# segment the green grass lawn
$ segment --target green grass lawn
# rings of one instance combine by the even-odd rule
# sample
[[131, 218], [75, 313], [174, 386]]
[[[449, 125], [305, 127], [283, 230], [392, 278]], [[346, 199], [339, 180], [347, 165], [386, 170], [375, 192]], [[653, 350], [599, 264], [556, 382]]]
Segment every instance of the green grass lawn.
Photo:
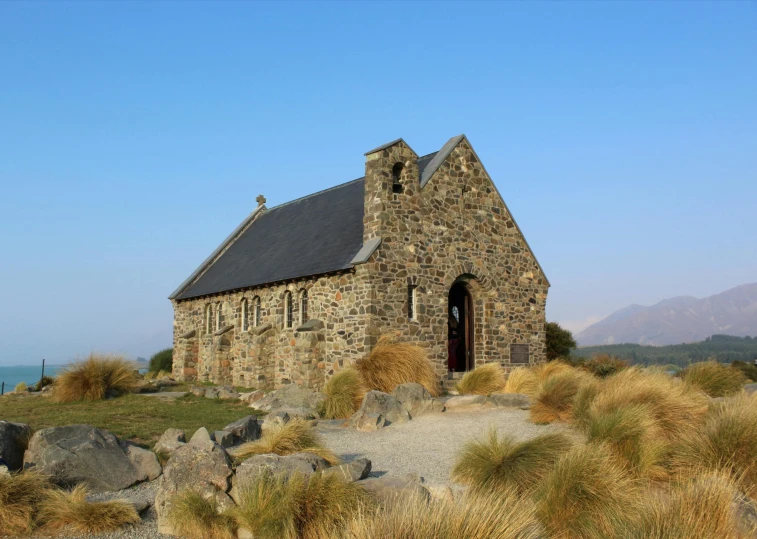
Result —
[[130, 440], [147, 447], [152, 447], [164, 431], [169, 428], [179, 428], [185, 431], [188, 439], [199, 428], [204, 426], [211, 432], [245, 416], [259, 414], [244, 403], [234, 400], [207, 399], [190, 395], [173, 400], [168, 400], [129, 394], [117, 398], [94, 402], [54, 403], [51, 399], [39, 396], [13, 395], [0, 397], [0, 419], [29, 424], [35, 431], [46, 427], [76, 424], [87, 424], [110, 431], [120, 438]]

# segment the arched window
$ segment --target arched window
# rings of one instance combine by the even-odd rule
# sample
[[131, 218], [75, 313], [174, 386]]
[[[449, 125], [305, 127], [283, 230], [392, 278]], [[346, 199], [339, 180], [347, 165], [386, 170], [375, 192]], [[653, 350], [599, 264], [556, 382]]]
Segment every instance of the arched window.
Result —
[[293, 328], [293, 300], [292, 295], [290, 291], [286, 291], [284, 297], [284, 323], [286, 328]]
[[216, 331], [220, 330], [221, 329], [221, 325], [223, 321], [223, 304], [219, 302], [216, 307], [215, 326]]
[[401, 176], [404, 166], [402, 163], [398, 162], [393, 166], [392, 173], [392, 189], [393, 193], [397, 194], [403, 192], [403, 186], [401, 182]]
[[241, 303], [241, 321], [242, 331], [244, 332], [248, 331], [249, 327], [249, 307], [247, 298], [244, 298]]
[[308, 320], [308, 295], [307, 290], [303, 289], [300, 293], [299, 304], [299, 324], [301, 325]]
[[253, 321], [254, 327], [259, 327], [261, 324], [261, 301], [259, 297], [255, 297], [253, 301]]
[[212, 305], [208, 304], [205, 308], [205, 330], [207, 334], [213, 333], [213, 318]]

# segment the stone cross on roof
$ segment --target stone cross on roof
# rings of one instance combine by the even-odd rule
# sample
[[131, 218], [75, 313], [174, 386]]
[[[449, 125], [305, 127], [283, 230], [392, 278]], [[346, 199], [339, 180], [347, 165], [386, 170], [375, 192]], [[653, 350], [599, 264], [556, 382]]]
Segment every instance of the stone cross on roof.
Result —
[[256, 201], [260, 207], [266, 203], [266, 199], [261, 193], [256, 199]]

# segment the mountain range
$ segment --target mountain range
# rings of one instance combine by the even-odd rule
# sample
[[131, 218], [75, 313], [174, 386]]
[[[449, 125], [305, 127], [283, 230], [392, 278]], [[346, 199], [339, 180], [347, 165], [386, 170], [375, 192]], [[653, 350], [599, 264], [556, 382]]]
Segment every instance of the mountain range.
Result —
[[724, 334], [736, 336], [757, 336], [757, 283], [742, 285], [714, 295], [700, 299], [689, 296], [682, 296], [665, 299], [652, 306], [632, 305], [619, 310], [577, 334], [576, 341], [581, 346], [627, 343], [647, 345], [667, 345], [701, 341], [714, 334]]

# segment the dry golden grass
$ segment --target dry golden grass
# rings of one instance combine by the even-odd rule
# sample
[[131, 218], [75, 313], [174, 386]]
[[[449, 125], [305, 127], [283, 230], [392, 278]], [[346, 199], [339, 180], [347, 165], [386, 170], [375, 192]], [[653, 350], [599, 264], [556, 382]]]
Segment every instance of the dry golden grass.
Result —
[[14, 392], [18, 393], [25, 392], [27, 389], [27, 384], [23, 382], [19, 382], [14, 388]]
[[573, 405], [573, 410], [571, 422], [579, 428], [585, 429], [588, 423], [591, 406], [601, 389], [601, 381], [596, 379], [592, 380], [588, 379], [579, 389], [574, 398]]
[[633, 479], [615, 460], [606, 446], [593, 444], [585, 446], [577, 446], [562, 456], [547, 475], [535, 493], [537, 504], [537, 515], [551, 537], [579, 537], [585, 539], [616, 537], [615, 530], [633, 525], [639, 520], [641, 494], [640, 483]]
[[230, 453], [237, 459], [243, 460], [252, 456], [269, 453], [274, 453], [282, 456], [300, 452], [310, 452], [322, 457], [333, 465], [339, 463], [339, 459], [330, 451], [323, 447], [320, 438], [309, 423], [301, 419], [294, 419], [284, 424], [276, 424], [264, 427], [261, 439], [243, 444]]
[[153, 380], [156, 376], [157, 373], [153, 371], [147, 371], [143, 376], [143, 380], [148, 381]]
[[530, 410], [531, 421], [541, 424], [550, 423], [556, 421], [567, 421], [571, 419], [573, 411], [574, 400], [581, 387], [594, 381], [593, 377], [585, 372], [568, 367], [568, 369], [558, 370], [541, 381]]
[[504, 387], [503, 392], [508, 393], [519, 393], [526, 394], [530, 396], [534, 395], [538, 389], [539, 381], [537, 374], [531, 368], [519, 367], [509, 373]]
[[424, 349], [414, 344], [397, 342], [394, 335], [383, 335], [368, 356], [360, 359], [355, 363], [355, 367], [361, 375], [367, 389], [372, 389], [390, 393], [399, 385], [412, 382], [418, 383], [425, 387], [433, 396], [438, 396], [440, 392], [439, 378], [435, 372], [432, 364], [429, 360]]
[[628, 368], [629, 366], [628, 362], [614, 356], [607, 354], [597, 354], [589, 360], [582, 363], [580, 367], [581, 368], [600, 378], [605, 378]]
[[701, 427], [686, 431], [675, 444], [672, 458], [675, 469], [683, 474], [691, 474], [702, 468], [728, 473], [734, 478], [738, 478], [746, 492], [757, 498], [757, 396], [742, 394], [730, 398], [713, 406]]
[[722, 397], [731, 395], [737, 393], [742, 390], [746, 381], [746, 377], [741, 370], [727, 367], [715, 361], [707, 361], [691, 364], [680, 372], [680, 376], [686, 383], [698, 388], [711, 397]]
[[645, 498], [642, 508], [642, 518], [639, 524], [619, 531], [619, 537], [630, 539], [679, 539], [686, 538], [709, 539], [746, 539], [754, 537], [755, 529], [748, 529], [746, 522], [742, 522], [737, 514], [735, 500], [740, 496], [737, 486], [726, 476], [708, 473], [697, 474], [694, 479], [675, 485], [670, 493], [658, 494], [651, 493]]
[[456, 390], [462, 395], [489, 395], [493, 393], [503, 391], [505, 384], [505, 378], [504, 371], [499, 364], [491, 363], [476, 368], [466, 373], [455, 386]]
[[258, 539], [325, 539], [335, 537], [352, 516], [370, 506], [370, 497], [358, 483], [349, 483], [334, 475], [315, 474], [308, 476], [297, 474], [290, 476], [258, 475], [253, 483], [245, 486], [240, 493], [240, 504], [231, 512], [239, 526], [248, 530]]
[[350, 521], [340, 535], [330, 536], [341, 539], [535, 539], [542, 537], [538, 523], [535, 518], [534, 504], [527, 498], [520, 496], [513, 491], [503, 491], [494, 496], [484, 497], [469, 495], [455, 502], [447, 501], [427, 501], [420, 496], [406, 495], [382, 506], [376, 511], [362, 511]]
[[348, 418], [358, 410], [366, 392], [364, 384], [358, 371], [353, 368], [346, 368], [333, 375], [325, 385], [323, 392], [326, 396], [321, 408], [321, 417], [327, 419], [335, 419]]
[[46, 496], [51, 487], [48, 479], [33, 471], [26, 471], [21, 473], [5, 476], [0, 476], [0, 534], [7, 534], [11, 536], [19, 536], [31, 533], [34, 528], [37, 510], [40, 503]]
[[575, 368], [561, 360], [556, 360], [536, 365], [531, 369], [539, 381], [543, 381], [557, 374], [576, 370]]
[[46, 532], [71, 532], [85, 534], [98, 534], [114, 531], [128, 525], [140, 522], [140, 518], [131, 504], [123, 501], [90, 502], [86, 501], [87, 491], [84, 486], [80, 485], [69, 492], [57, 489], [48, 491], [40, 506], [38, 518], [42, 528]]
[[492, 427], [486, 439], [468, 442], [462, 450], [452, 471], [452, 479], [468, 486], [475, 491], [484, 494], [514, 490], [520, 494], [525, 494], [535, 487], [551, 469], [558, 458], [573, 445], [565, 435], [558, 433], [549, 433], [524, 441], [517, 441], [510, 437], [499, 437], [496, 430]]
[[235, 521], [229, 514], [220, 514], [215, 499], [207, 500], [197, 492], [191, 490], [187, 490], [174, 497], [171, 501], [171, 507], [167, 517], [179, 537], [190, 539], [236, 539], [236, 526]]
[[114, 355], [102, 355], [92, 353], [87, 359], [72, 364], [64, 368], [58, 375], [54, 384], [53, 399], [57, 402], [96, 401], [102, 400], [108, 391], [120, 394], [132, 391], [137, 385], [139, 377], [135, 372], [132, 364], [122, 357]]

